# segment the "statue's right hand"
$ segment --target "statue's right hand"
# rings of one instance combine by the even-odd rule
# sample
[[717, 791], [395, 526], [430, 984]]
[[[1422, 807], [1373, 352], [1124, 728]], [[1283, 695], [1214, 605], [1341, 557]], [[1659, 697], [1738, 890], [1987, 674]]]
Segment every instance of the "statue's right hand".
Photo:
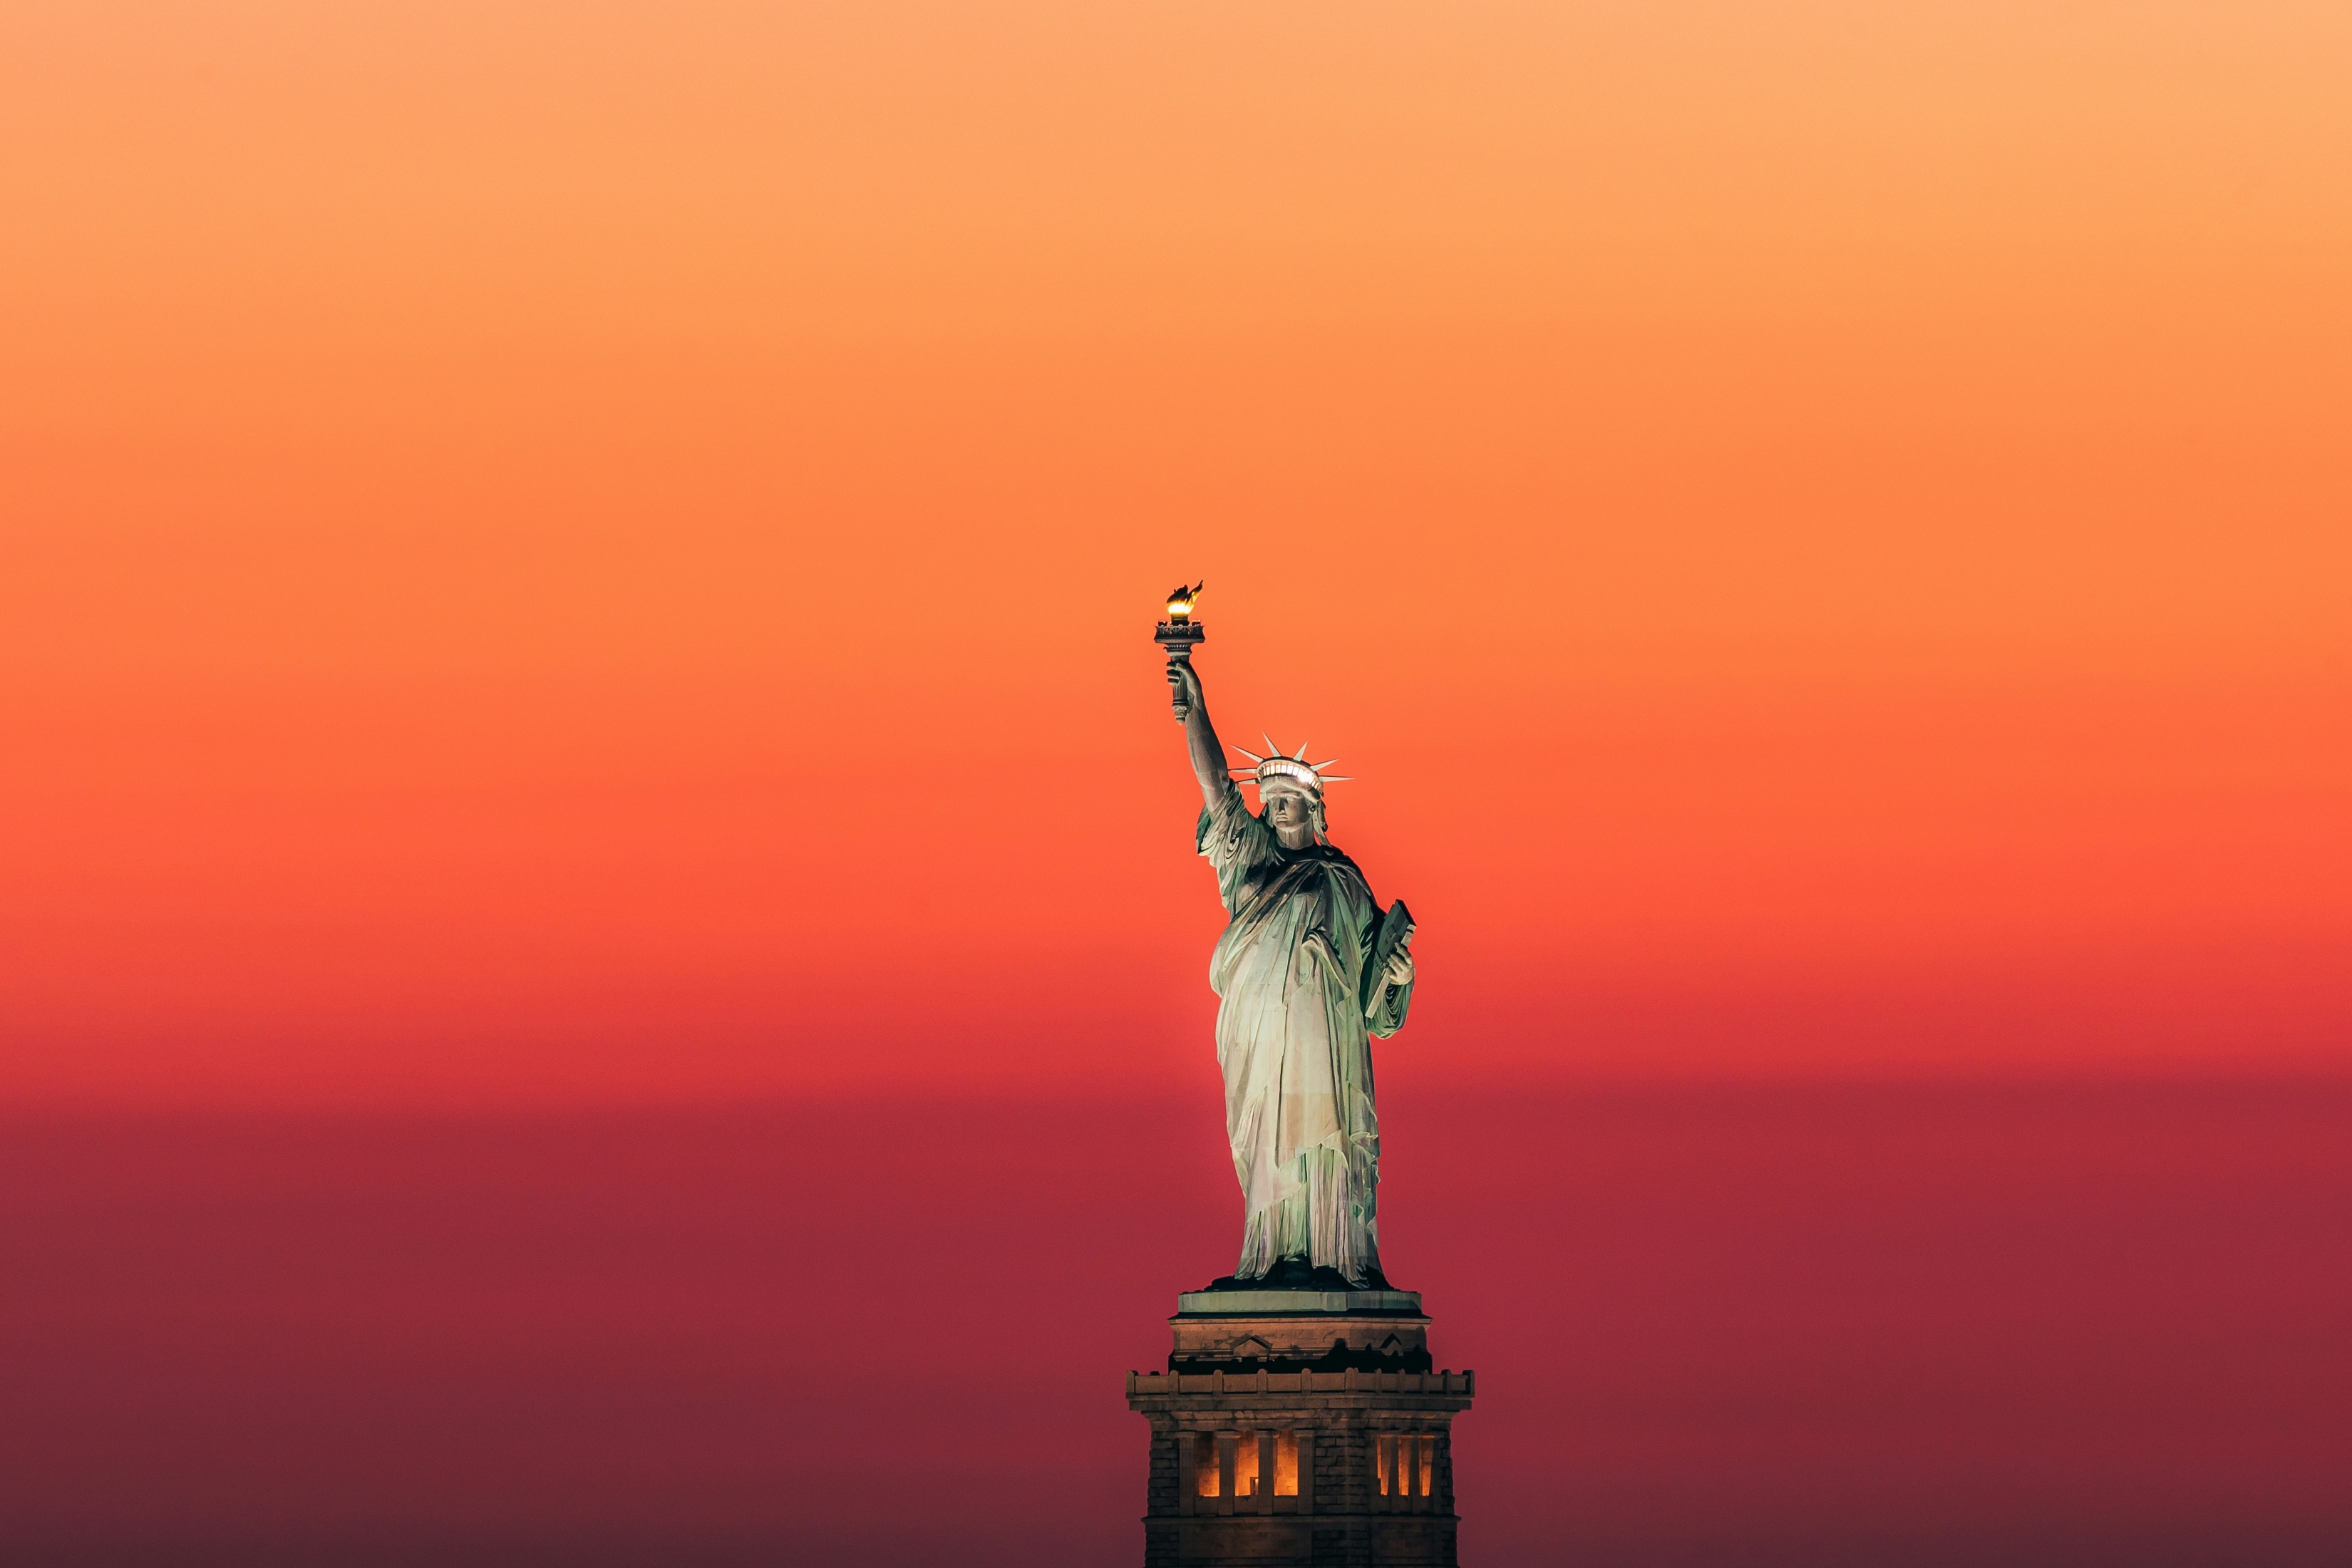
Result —
[[1198, 708], [1202, 701], [1202, 688], [1200, 680], [1189, 659], [1171, 658], [1167, 667], [1167, 679], [1174, 690], [1172, 694], [1185, 708]]

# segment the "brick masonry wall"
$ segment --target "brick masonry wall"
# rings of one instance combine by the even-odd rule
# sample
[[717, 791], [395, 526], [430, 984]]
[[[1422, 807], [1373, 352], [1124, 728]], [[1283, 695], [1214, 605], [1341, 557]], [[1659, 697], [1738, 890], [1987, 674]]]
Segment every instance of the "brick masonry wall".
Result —
[[[1314, 1565], [1369, 1564], [1376, 1552], [1383, 1563], [1449, 1568], [1456, 1560], [1450, 1421], [1471, 1405], [1467, 1375], [1368, 1374], [1345, 1382], [1340, 1374], [1309, 1374], [1283, 1388], [1272, 1379], [1137, 1376], [1129, 1379], [1129, 1404], [1150, 1423], [1145, 1554], [1148, 1568], [1196, 1568], [1216, 1562], [1217, 1541], [1228, 1532], [1212, 1501], [1191, 1516], [1181, 1512], [1187, 1489], [1196, 1483], [1187, 1458], [1189, 1442], [1223, 1431], [1292, 1430], [1312, 1436], [1307, 1448], [1308, 1512], [1274, 1515], [1304, 1524]], [[1376, 1459], [1381, 1435], [1434, 1433], [1430, 1497], [1420, 1510], [1392, 1510], [1378, 1493]]]

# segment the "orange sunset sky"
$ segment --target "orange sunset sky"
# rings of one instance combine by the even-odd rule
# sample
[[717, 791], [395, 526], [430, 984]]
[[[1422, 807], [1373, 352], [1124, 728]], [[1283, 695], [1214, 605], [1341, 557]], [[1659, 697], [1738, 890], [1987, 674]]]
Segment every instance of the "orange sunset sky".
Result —
[[1381, 1070], [1493, 1083], [1594, 1075], [2223, 1073], [2352, 1067], [2352, 9], [2328, 4], [17, 4], [0, 16], [0, 1102], [477, 1104], [1206, 1081], [1216, 899], [1189, 838], [1196, 800], [1149, 633], [1168, 586], [1204, 576], [1202, 675], [1224, 735], [1340, 757], [1332, 836], [1421, 917], [1422, 996]]

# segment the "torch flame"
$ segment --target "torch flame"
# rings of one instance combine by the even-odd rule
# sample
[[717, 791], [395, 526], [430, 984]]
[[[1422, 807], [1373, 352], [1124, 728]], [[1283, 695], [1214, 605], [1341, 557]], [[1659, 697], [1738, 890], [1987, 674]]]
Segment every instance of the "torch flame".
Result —
[[1204, 585], [1204, 582], [1189, 587], [1181, 585], [1170, 594], [1167, 600], [1167, 610], [1171, 622], [1178, 624], [1188, 623], [1195, 600]]

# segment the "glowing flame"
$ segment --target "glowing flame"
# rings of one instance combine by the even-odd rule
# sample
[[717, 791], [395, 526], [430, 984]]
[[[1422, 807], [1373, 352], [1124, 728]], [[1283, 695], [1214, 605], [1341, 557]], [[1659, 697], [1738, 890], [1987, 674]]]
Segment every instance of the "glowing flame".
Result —
[[1189, 621], [1194, 603], [1205, 583], [1187, 587], [1181, 585], [1170, 594], [1167, 600], [1167, 613], [1171, 623], [1183, 624]]

